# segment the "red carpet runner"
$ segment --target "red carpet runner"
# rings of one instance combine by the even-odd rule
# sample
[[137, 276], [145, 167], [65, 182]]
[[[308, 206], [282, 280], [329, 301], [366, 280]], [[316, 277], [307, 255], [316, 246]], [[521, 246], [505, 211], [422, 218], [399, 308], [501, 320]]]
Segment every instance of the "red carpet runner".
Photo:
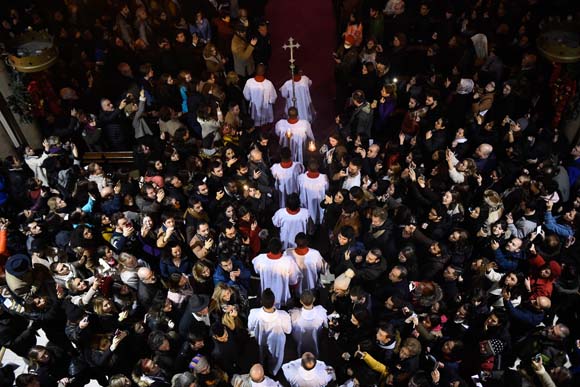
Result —
[[[295, 53], [296, 64], [301, 67], [305, 75], [312, 79], [311, 93], [317, 116], [312, 125], [317, 142], [324, 141], [334, 126], [334, 112], [333, 99], [335, 95], [334, 74], [334, 63], [332, 55], [336, 45], [335, 22], [332, 9], [332, 2], [328, 0], [269, 0], [266, 10], [267, 18], [270, 22], [269, 28], [271, 36], [272, 50], [272, 57], [267, 77], [271, 80], [277, 89], [290, 78], [289, 61], [289, 50], [284, 50], [282, 47], [289, 37], [293, 37], [301, 46]], [[283, 116], [284, 100], [279, 97], [275, 111], [275, 119], [279, 120]]]

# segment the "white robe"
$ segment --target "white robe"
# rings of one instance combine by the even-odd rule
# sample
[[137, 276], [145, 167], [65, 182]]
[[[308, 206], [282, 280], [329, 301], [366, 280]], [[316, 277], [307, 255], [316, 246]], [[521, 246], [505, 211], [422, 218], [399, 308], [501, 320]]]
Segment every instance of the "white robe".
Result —
[[231, 385], [234, 387], [282, 387], [278, 382], [272, 379], [265, 375], [262, 382], [256, 382], [252, 381], [249, 374], [240, 375], [234, 374], [231, 381]]
[[297, 351], [299, 356], [306, 352], [311, 352], [317, 356], [319, 355], [318, 339], [322, 329], [328, 327], [328, 322], [327, 311], [324, 307], [317, 305], [312, 308], [314, 309], [296, 308], [289, 311], [292, 323], [292, 335], [297, 345]]
[[[313, 120], [315, 111], [314, 110], [310, 93], [310, 87], [313, 83], [309, 77], [303, 75], [298, 82], [294, 82], [294, 86], [296, 99], [296, 107], [298, 110], [298, 116], [310, 122]], [[292, 79], [285, 82], [279, 90], [282, 97], [286, 99], [286, 113], [289, 108], [293, 106]]]
[[298, 359], [285, 364], [284, 364], [282, 368], [285, 376], [291, 387], [326, 387], [331, 381], [335, 379], [335, 373], [327, 371], [327, 365], [321, 361], [317, 361], [316, 365], [313, 369], [309, 370], [304, 369], [301, 364], [302, 359]]
[[291, 321], [288, 313], [281, 310], [276, 310], [272, 313], [267, 313], [261, 308], [250, 309], [248, 320], [248, 329], [255, 337], [258, 343], [260, 352], [260, 363], [267, 367], [271, 374], [275, 375], [278, 372], [282, 365], [284, 354], [284, 350], [286, 339], [286, 334], [291, 334]]
[[295, 261], [301, 272], [301, 278], [299, 284], [298, 291], [300, 295], [305, 290], [316, 289], [319, 285], [319, 276], [325, 269], [327, 264], [317, 249], [309, 248], [307, 253], [303, 255], [297, 253], [295, 248], [291, 248], [286, 251], [286, 255], [291, 256]]
[[[310, 123], [305, 120], [298, 120], [294, 125], [284, 118], [276, 123], [275, 132], [279, 139], [280, 146], [285, 147], [289, 147], [291, 151], [293, 161], [304, 163], [304, 150], [307, 139], [314, 141], [314, 137]], [[289, 139], [287, 133], [292, 133]]]
[[319, 174], [319, 176], [315, 178], [309, 178], [306, 172], [298, 177], [298, 184], [300, 191], [300, 201], [308, 210], [314, 224], [322, 224], [324, 213], [324, 209], [319, 206], [324, 201], [326, 193], [329, 188], [329, 181], [327, 175], [323, 174]]
[[280, 208], [274, 215], [272, 221], [274, 226], [280, 228], [280, 239], [282, 242], [284, 249], [296, 246], [294, 240], [296, 235], [300, 232], [307, 233], [308, 223], [310, 216], [308, 210], [302, 207], [297, 214], [293, 215], [288, 212], [286, 208]]
[[256, 273], [260, 276], [261, 288], [262, 291], [268, 288], [272, 290], [276, 297], [276, 307], [284, 306], [291, 297], [290, 290], [290, 286], [297, 284], [300, 278], [300, 270], [294, 260], [290, 256], [284, 255], [277, 259], [270, 259], [267, 254], [258, 254], [252, 261]]
[[243, 91], [245, 99], [249, 101], [251, 116], [256, 126], [262, 126], [274, 122], [273, 111], [273, 106], [277, 98], [276, 91], [271, 81], [266, 79], [262, 82], [258, 82], [253, 78], [251, 78], [246, 81]]
[[282, 167], [280, 163], [274, 164], [271, 168], [272, 175], [275, 179], [275, 187], [279, 193], [279, 207], [281, 208], [285, 207], [285, 203], [286, 195], [299, 192], [298, 182], [298, 178], [304, 170], [302, 163], [293, 162], [291, 166], [287, 168]]

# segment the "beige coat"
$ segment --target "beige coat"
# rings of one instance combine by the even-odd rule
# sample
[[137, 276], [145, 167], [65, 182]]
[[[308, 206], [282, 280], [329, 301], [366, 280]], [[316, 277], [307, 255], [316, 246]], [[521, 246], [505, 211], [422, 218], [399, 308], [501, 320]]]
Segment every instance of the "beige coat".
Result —
[[234, 60], [234, 69], [237, 74], [243, 77], [247, 77], [252, 75], [255, 70], [255, 65], [254, 60], [252, 55], [254, 47], [245, 40], [236, 34], [232, 39], [231, 48]]
[[472, 110], [474, 114], [477, 114], [484, 111], [488, 110], [492, 107], [494, 99], [494, 93], [485, 93], [483, 94], [482, 94], [478, 101], [473, 103], [472, 106]]

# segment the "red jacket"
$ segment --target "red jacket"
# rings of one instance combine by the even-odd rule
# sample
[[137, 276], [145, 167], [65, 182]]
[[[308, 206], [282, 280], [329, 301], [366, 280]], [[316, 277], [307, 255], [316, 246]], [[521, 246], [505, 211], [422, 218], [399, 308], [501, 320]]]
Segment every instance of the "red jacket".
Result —
[[0, 231], [0, 277], [4, 277], [5, 269], [4, 271], [5, 265], [7, 260], [10, 255], [7, 249], [7, 231], [8, 230], [4, 229]]
[[546, 266], [546, 262], [542, 256], [538, 255], [536, 257], [529, 260], [532, 272], [530, 278], [530, 283], [531, 293], [530, 299], [534, 299], [540, 296], [551, 297], [553, 289], [553, 284], [560, 275], [561, 273], [561, 267], [558, 262], [552, 260], [548, 264], [551, 271], [551, 274], [549, 278], [540, 278], [540, 270]]

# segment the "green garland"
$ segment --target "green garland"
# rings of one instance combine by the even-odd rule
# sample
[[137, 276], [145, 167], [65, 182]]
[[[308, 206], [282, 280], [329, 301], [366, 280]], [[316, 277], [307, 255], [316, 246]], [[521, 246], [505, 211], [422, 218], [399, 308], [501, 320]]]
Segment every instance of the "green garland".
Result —
[[12, 90], [13, 94], [7, 97], [7, 103], [12, 112], [18, 114], [19, 118], [22, 123], [30, 123], [33, 121], [32, 108], [32, 101], [28, 91], [22, 80], [21, 74], [15, 71], [8, 71], [11, 79], [9, 85]]

